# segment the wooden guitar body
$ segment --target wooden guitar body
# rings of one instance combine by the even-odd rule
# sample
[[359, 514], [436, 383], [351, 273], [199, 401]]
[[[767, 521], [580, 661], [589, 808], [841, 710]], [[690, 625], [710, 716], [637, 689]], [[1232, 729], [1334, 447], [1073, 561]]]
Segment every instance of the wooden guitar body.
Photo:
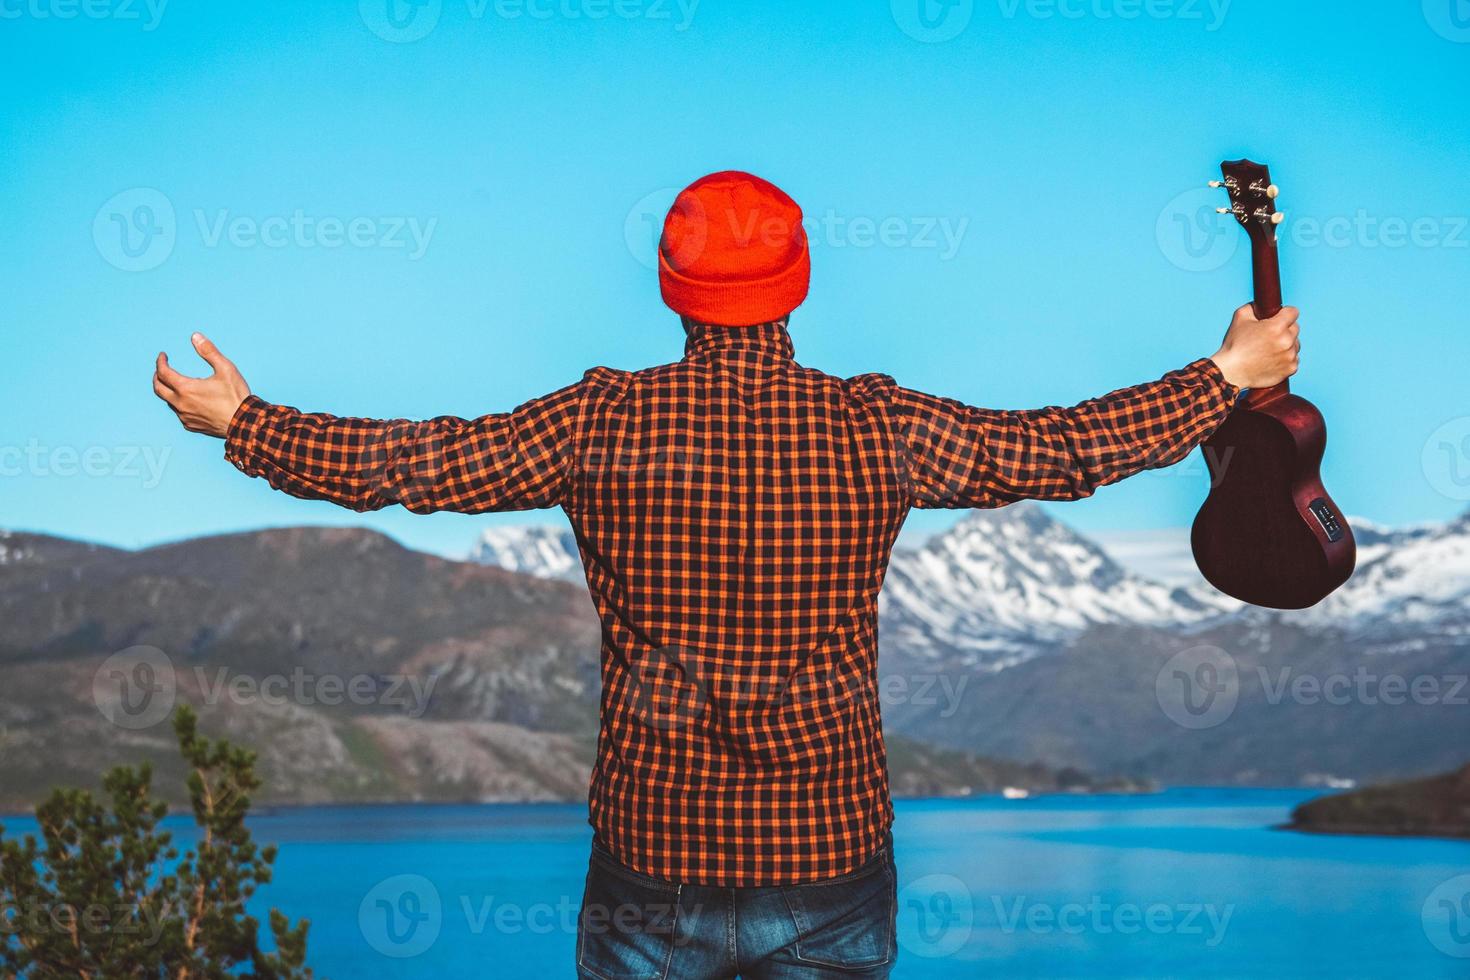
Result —
[[1318, 470], [1327, 439], [1322, 414], [1308, 400], [1286, 393], [1256, 405], [1244, 398], [1205, 444], [1205, 455], [1211, 478], [1211, 490], [1192, 526], [1191, 544], [1202, 574], [1218, 590], [1253, 605], [1296, 610], [1314, 605], [1348, 579], [1356, 565], [1353, 532], [1322, 484]]
[[[1355, 567], [1356, 546], [1351, 528], [1321, 483], [1320, 466], [1327, 439], [1323, 416], [1309, 401], [1291, 393], [1285, 380], [1273, 388], [1248, 392], [1203, 446], [1211, 477], [1211, 490], [1192, 527], [1191, 546], [1202, 575], [1220, 591], [1255, 606], [1296, 610], [1314, 605], [1346, 581]], [[1271, 318], [1283, 308], [1275, 227], [1283, 219], [1273, 205], [1278, 192], [1265, 166], [1242, 160], [1222, 164], [1223, 181], [1211, 182], [1228, 190], [1233, 214], [1251, 237], [1255, 312], [1258, 318]]]

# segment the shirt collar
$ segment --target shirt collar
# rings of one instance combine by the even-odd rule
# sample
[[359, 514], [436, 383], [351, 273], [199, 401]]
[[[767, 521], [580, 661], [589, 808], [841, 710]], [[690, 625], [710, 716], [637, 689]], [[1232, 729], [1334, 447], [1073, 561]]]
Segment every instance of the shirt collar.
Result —
[[686, 333], [685, 357], [708, 356], [724, 351], [761, 353], [788, 360], [794, 357], [794, 347], [788, 332], [786, 319], [750, 326], [726, 326], [697, 323], [686, 318], [684, 322]]

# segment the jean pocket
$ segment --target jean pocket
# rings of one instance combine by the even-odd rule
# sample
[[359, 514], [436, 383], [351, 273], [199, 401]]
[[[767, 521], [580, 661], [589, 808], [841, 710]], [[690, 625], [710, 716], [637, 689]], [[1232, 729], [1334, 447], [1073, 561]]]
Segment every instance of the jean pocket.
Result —
[[663, 883], [619, 867], [612, 858], [594, 852], [588, 871], [578, 930], [578, 967], [586, 975], [605, 980], [666, 980], [674, 950], [681, 889], [677, 885]]
[[797, 937], [792, 950], [797, 959], [814, 965], [846, 970], [869, 969], [891, 963], [896, 958], [896, 877], [890, 852], [886, 851], [861, 872], [833, 881], [783, 887], [782, 891], [795, 925]]

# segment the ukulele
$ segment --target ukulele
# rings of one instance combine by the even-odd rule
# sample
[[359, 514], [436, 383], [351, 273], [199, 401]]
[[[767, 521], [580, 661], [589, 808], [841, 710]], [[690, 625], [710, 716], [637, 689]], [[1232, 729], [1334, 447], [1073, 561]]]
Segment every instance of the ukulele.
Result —
[[[1271, 388], [1248, 391], [1204, 444], [1212, 487], [1194, 522], [1191, 535], [1192, 551], [1201, 573], [1218, 590], [1247, 603], [1279, 610], [1311, 607], [1344, 583], [1354, 570], [1356, 551], [1352, 530], [1322, 484], [1319, 469], [1326, 441], [1324, 418], [1312, 403], [1290, 392], [1287, 380]], [[1284, 217], [1274, 206], [1278, 191], [1264, 165], [1241, 159], [1221, 164], [1223, 179], [1209, 184], [1227, 189], [1232, 206], [1218, 211], [1232, 213], [1247, 233], [1251, 242], [1255, 316], [1265, 320], [1282, 309], [1276, 228]]]

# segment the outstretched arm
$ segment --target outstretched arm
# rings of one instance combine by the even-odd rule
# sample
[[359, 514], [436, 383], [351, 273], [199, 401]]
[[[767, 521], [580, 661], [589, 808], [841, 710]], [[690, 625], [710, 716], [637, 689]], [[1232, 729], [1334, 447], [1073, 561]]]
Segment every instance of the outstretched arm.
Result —
[[901, 388], [895, 393], [901, 436], [908, 454], [908, 466], [915, 507], [928, 508], [996, 507], [1024, 499], [1068, 500], [1089, 496], [1097, 489], [1146, 469], [1168, 466], [1182, 459], [1226, 417], [1241, 388], [1271, 387], [1296, 372], [1299, 353], [1297, 310], [1288, 306], [1270, 320], [1256, 320], [1249, 305], [1237, 310], [1220, 350], [1154, 382], [1123, 389], [1069, 408], [1052, 407], [1028, 411], [993, 411]]
[[226, 439], [225, 457], [247, 475], [263, 477], [274, 487], [295, 496], [328, 501], [361, 512], [398, 504], [419, 513], [447, 510], [474, 512], [552, 507], [562, 502], [571, 455], [571, 442], [581, 388], [577, 384], [508, 412], [469, 420], [447, 415], [425, 421], [348, 418], [306, 413], [253, 396], [237, 369], [206, 339], [196, 333], [193, 345], [215, 371], [210, 378], [194, 379], [177, 373], [160, 353], [154, 381], [155, 392], [171, 406], [187, 429]]

